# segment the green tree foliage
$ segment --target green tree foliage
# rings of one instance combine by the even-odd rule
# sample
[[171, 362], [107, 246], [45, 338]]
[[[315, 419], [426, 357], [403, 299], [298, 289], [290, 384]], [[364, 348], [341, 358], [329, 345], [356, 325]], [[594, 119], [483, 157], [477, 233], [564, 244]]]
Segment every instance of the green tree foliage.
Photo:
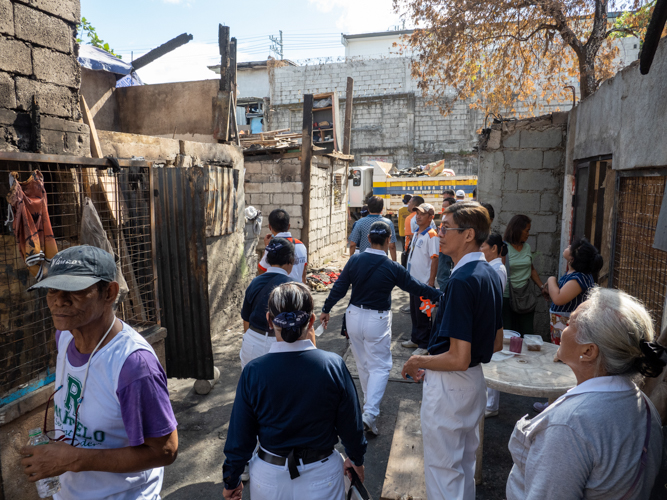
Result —
[[[615, 31], [609, 36], [612, 38], [622, 38], [630, 36], [634, 36], [640, 39], [642, 45], [645, 37], [647, 28], [653, 13], [657, 0], [653, 0], [640, 7], [639, 9], [632, 11], [626, 11], [617, 17], [614, 23], [613, 27]], [[663, 31], [663, 36], [666, 34]]]
[[104, 50], [122, 60], [122, 56], [115, 53], [113, 49], [110, 48], [109, 44], [105, 42], [97, 35], [95, 27], [83, 16], [80, 23], [77, 26], [77, 43], [83, 43], [84, 40], [80, 37], [86, 36], [89, 40], [85, 43]]

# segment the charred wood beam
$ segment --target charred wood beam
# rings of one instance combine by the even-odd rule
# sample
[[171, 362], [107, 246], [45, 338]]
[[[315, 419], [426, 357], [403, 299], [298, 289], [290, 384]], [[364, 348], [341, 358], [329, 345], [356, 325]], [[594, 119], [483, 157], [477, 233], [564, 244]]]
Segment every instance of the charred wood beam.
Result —
[[187, 43], [193, 39], [193, 35], [184, 33], [177, 37], [154, 49], [135, 60], [132, 64], [134, 70], [137, 70], [147, 65], [166, 54]]
[[667, 21], [667, 0], [657, 0], [652, 17], [649, 23], [640, 55], [640, 72], [644, 75], [648, 74], [660, 41], [661, 35]]
[[220, 25], [219, 26], [219, 50], [221, 58], [220, 77], [220, 91], [231, 91], [230, 65], [231, 54], [230, 39], [230, 28], [227, 26]]

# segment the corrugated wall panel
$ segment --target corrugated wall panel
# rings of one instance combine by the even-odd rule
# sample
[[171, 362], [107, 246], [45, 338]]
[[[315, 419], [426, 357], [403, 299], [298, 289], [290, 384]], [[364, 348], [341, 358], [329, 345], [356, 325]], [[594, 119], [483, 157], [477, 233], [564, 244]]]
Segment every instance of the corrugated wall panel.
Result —
[[156, 168], [152, 170], [154, 178], [156, 252], [162, 324], [168, 331], [166, 347], [167, 373], [169, 377], [207, 379], [213, 379], [213, 357], [211, 344], [206, 240], [207, 210], [210, 201], [208, 189], [209, 174], [201, 167], [187, 168]]

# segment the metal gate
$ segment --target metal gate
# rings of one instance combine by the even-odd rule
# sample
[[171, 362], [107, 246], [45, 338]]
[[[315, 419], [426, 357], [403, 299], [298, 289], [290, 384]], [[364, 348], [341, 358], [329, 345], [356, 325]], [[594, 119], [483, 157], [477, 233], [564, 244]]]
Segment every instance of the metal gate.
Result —
[[665, 189], [666, 169], [642, 171], [618, 171], [616, 190], [616, 229], [612, 246], [613, 255], [610, 281], [614, 287], [622, 290], [641, 300], [650, 312], [656, 328], [661, 329], [667, 286], [667, 252], [653, 248], [654, 237]]
[[213, 360], [209, 306], [207, 254], [206, 245], [206, 217], [208, 176], [202, 167], [181, 168], [170, 168], [158, 167], [152, 169], [152, 177], [156, 227], [155, 231], [158, 278], [162, 325], [167, 329], [166, 347], [167, 373], [169, 377], [207, 379], [213, 379]]

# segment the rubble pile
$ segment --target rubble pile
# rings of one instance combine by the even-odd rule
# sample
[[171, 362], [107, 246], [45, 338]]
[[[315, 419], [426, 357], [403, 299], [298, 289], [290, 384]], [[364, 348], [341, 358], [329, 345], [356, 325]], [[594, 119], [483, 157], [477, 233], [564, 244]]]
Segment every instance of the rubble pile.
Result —
[[329, 267], [314, 269], [306, 275], [307, 282], [311, 289], [316, 292], [328, 292], [340, 275], [341, 271], [340, 269]]

